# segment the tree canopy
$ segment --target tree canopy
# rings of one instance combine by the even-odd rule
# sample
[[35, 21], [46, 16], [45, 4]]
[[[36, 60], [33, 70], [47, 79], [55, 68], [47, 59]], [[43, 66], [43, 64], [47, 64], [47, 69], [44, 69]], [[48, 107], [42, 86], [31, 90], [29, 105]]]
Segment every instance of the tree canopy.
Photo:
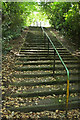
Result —
[[[5, 49], [7, 45], [10, 40], [15, 38], [19, 36], [21, 33], [21, 29], [23, 28], [28, 24], [27, 21], [28, 16], [34, 11], [37, 11], [37, 3], [32, 2], [34, 3], [29, 2], [31, 3], [25, 2], [3, 2], [2, 5], [2, 35], [3, 33], [2, 37], [3, 35], [2, 42], [3, 48]], [[6, 44], [4, 44], [5, 42], [6, 40]]]
[[53, 28], [57, 29], [58, 30], [63, 30], [61, 31], [69, 36], [69, 37], [73, 38], [77, 39], [75, 38], [79, 39], [80, 38], [79, 34], [80, 36], [80, 29], [79, 31], [80, 27], [80, 3], [78, 2], [50, 2], [52, 3], [45, 2], [47, 3], [43, 2], [45, 3], [41, 3], [42, 12], [43, 10], [46, 14]]
[[[80, 6], [80, 2], [39, 2], [41, 3], [35, 2], [2, 2], [2, 33], [3, 35], [2, 39], [3, 47], [5, 50], [6, 46], [10, 40], [15, 38], [19, 36], [21, 33], [21, 29], [22, 29], [26, 26], [32, 25], [30, 24], [38, 19], [39, 20], [44, 20], [44, 16], [46, 20], [47, 19], [48, 19], [51, 25], [54, 29], [59, 30], [63, 32], [63, 34], [68, 35], [72, 40], [73, 38], [79, 40], [80, 36]], [[7, 44], [4, 44], [5, 40]], [[36, 13], [36, 14], [33, 13], [37, 12]]]

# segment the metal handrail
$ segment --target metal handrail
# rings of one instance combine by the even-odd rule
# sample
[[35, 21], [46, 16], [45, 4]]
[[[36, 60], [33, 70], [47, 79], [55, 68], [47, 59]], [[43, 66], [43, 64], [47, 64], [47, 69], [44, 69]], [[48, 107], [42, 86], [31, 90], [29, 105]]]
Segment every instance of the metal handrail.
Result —
[[46, 36], [54, 49], [57, 54], [59, 58], [62, 63], [62, 64], [66, 70], [67, 74], [67, 91], [66, 104], [66, 116], [67, 114], [68, 109], [68, 105], [69, 93], [69, 71], [61, 57], [58, 51], [52, 41], [48, 35], [44, 30], [43, 27], [41, 27], [43, 32]]

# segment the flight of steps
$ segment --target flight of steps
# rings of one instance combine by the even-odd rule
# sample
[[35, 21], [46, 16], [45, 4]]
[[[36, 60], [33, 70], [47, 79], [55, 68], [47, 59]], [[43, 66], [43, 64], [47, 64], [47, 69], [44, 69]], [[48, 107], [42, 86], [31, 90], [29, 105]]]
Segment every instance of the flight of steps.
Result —
[[[12, 76], [13, 76], [14, 82], [11, 83], [12, 88], [9, 92], [7, 96], [9, 96], [12, 98], [21, 98], [21, 101], [17, 104], [19, 105], [12, 104], [12, 106], [8, 107], [7, 108], [12, 111], [29, 112], [38, 112], [45, 111], [66, 110], [66, 91], [67, 75], [65, 70], [56, 53], [55, 70], [55, 74], [53, 74], [54, 58], [54, 49], [53, 49], [50, 44], [49, 52], [49, 56], [48, 53], [48, 45], [47, 38], [44, 42], [44, 37], [42, 31], [41, 33], [41, 28], [31, 28], [31, 29], [26, 38], [25, 42], [22, 47], [19, 53], [19, 55], [16, 55], [15, 68], [14, 66], [15, 74], [14, 72]], [[52, 40], [54, 44], [62, 58], [64, 62], [68, 68], [70, 72], [70, 89], [69, 87], [70, 92], [68, 108], [69, 110], [74, 109], [80, 108], [80, 86], [79, 88], [80, 82], [80, 63], [78, 59], [77, 59], [73, 56], [59, 43], [55, 37], [53, 37], [53, 40]], [[29, 100], [28, 102], [28, 98], [31, 98], [30, 102]]]

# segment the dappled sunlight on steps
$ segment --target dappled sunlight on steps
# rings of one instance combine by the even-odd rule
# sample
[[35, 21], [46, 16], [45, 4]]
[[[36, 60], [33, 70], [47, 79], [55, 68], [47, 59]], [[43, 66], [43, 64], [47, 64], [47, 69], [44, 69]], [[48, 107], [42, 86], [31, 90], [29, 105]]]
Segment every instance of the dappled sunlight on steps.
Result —
[[[10, 110], [13, 111], [28, 112], [32, 111], [32, 112], [51, 111], [61, 110], [65, 111], [66, 109], [66, 89], [67, 77], [66, 72], [59, 59], [57, 55], [56, 54], [55, 60], [56, 58], [55, 65], [55, 74], [53, 74], [54, 56], [54, 50], [50, 45], [49, 54], [48, 53], [48, 49], [47, 38], [44, 42], [43, 32], [42, 34], [41, 28], [31, 28], [21, 49], [18, 55], [15, 55], [16, 58], [15, 63], [14, 69], [15, 71], [16, 72], [11, 75], [13, 81], [11, 84], [10, 82], [11, 90], [7, 96], [9, 96], [14, 99], [17, 98], [21, 98], [23, 102], [22, 103], [17, 103], [18, 105], [16, 106], [14, 105], [10, 107], [6, 107]], [[63, 59], [70, 72], [70, 88], [69, 105], [68, 109], [75, 109], [80, 108], [80, 97], [78, 93], [80, 93], [80, 89], [79, 86], [80, 82], [79, 63], [78, 59], [71, 55], [71, 53], [59, 43], [59, 41], [53, 37], [55, 46]], [[33, 99], [29, 102], [30, 101], [26, 101], [23, 99], [28, 99], [29, 98]], [[17, 91], [15, 92], [14, 93], [14, 88]], [[35, 99], [36, 97], [36, 101]]]

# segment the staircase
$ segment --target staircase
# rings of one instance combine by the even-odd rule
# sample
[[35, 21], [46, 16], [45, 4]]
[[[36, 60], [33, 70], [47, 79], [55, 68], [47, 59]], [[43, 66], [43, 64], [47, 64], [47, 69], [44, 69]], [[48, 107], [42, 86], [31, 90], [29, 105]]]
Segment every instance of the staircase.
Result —
[[[11, 83], [12, 88], [9, 92], [7, 96], [9, 96], [13, 99], [20, 99], [20, 100], [16, 105], [16, 103], [11, 105], [10, 107], [7, 106], [8, 109], [12, 111], [18, 111], [27, 113], [28, 112], [33, 112], [52, 111], [59, 110], [66, 111], [66, 98], [67, 76], [66, 71], [61, 62], [57, 54], [55, 54], [55, 74], [53, 74], [54, 64], [54, 51], [53, 47], [49, 44], [49, 54], [48, 51], [48, 42], [47, 37], [44, 41], [44, 38], [41, 28], [37, 28], [31, 27], [26, 38], [24, 43], [20, 50], [19, 55], [16, 55], [15, 68], [14, 66], [15, 74], [14, 72], [11, 78], [15, 80]], [[75, 109], [80, 108], [80, 86], [79, 88], [80, 82], [80, 64], [79, 60], [70, 53], [67, 49], [63, 47], [61, 43], [53, 36], [52, 42], [53, 42], [61, 57], [69, 70], [70, 74], [70, 78], [69, 83], [70, 81], [69, 91], [70, 95], [69, 96], [68, 110]]]

